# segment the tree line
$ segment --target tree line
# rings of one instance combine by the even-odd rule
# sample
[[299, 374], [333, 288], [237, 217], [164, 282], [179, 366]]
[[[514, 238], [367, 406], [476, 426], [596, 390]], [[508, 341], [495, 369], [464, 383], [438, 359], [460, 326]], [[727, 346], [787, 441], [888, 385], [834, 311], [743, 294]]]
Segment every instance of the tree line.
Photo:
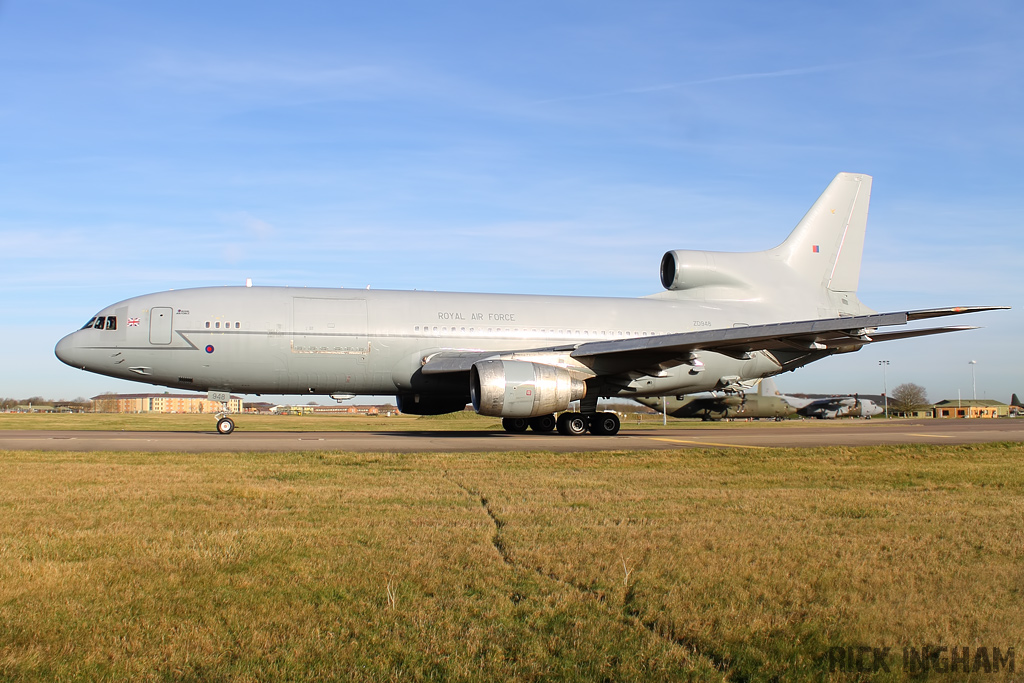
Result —
[[19, 399], [10, 397], [0, 398], [0, 410], [10, 410], [20, 406], [34, 405], [32, 406], [46, 405], [55, 406], [55, 405], [87, 408], [92, 405], [92, 400], [82, 397], [80, 397], [70, 400], [61, 399], [57, 400], [47, 398], [40, 396], [34, 396], [22, 399]]

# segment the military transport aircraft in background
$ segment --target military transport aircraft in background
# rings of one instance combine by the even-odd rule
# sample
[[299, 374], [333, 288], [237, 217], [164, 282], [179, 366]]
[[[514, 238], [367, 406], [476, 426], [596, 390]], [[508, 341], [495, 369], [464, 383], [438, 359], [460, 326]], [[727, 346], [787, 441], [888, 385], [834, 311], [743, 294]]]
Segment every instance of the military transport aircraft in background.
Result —
[[[462, 410], [469, 401], [478, 413], [502, 418], [508, 432], [557, 430], [564, 434], [615, 434], [620, 426], [616, 414], [596, 411], [600, 397], [637, 398], [747, 389], [759, 380], [836, 354], [855, 351], [869, 343], [968, 329], [962, 326], [878, 332], [882, 328], [927, 319], [997, 308], [981, 306], [875, 313], [856, 298], [872, 177], [861, 174], [839, 173], [783, 243], [765, 252], [740, 253], [680, 250], [666, 252], [659, 268], [664, 291], [640, 299], [269, 287], [212, 287], [168, 291], [131, 298], [101, 309], [84, 327], [59, 340], [54, 353], [68, 365], [104, 375], [182, 389], [207, 391], [214, 400], [227, 398], [229, 392], [263, 394], [396, 395], [400, 411], [413, 414], [438, 414]], [[235, 429], [231, 417], [221, 412], [216, 428], [224, 434]], [[567, 410], [579, 400], [579, 412]]]
[[800, 398], [792, 396], [784, 397], [796, 410], [802, 416], [824, 419], [832, 419], [842, 417], [871, 417], [882, 413], [884, 409], [869, 399], [863, 399], [856, 395], [851, 396], [835, 396], [820, 398]]
[[757, 393], [735, 392], [714, 392], [681, 396], [669, 398], [639, 398], [634, 400], [644, 405], [659, 410], [664, 409], [668, 415], [678, 418], [700, 418], [704, 421], [714, 421], [736, 418], [764, 418], [780, 420], [797, 413], [797, 408], [788, 401], [788, 397], [779, 395], [772, 380], [766, 379], [759, 383]]

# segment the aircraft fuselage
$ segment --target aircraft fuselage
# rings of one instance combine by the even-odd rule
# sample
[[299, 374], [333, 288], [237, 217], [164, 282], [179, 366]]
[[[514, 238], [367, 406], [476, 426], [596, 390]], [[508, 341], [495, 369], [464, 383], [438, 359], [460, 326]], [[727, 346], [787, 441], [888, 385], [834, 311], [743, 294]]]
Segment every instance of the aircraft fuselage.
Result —
[[[56, 348], [57, 355], [68, 364], [105, 375], [183, 389], [280, 394], [464, 395], [469, 393], [464, 375], [425, 375], [419, 372], [425, 358], [436, 352], [457, 350], [508, 352], [610, 339], [636, 338], [679, 332], [746, 325], [780, 319], [771, 309], [758, 314], [757, 306], [732, 302], [709, 304], [656, 298], [613, 298], [265, 287], [218, 287], [168, 291], [128, 299], [101, 310], [90, 325], [63, 338]], [[636, 396], [715, 389], [723, 375], [749, 380], [780, 370], [781, 365], [768, 354], [758, 353], [743, 361], [712, 352], [701, 353], [705, 371], [694, 372], [688, 367], [634, 380], [613, 395]], [[115, 317], [114, 329], [96, 329], [95, 319]]]

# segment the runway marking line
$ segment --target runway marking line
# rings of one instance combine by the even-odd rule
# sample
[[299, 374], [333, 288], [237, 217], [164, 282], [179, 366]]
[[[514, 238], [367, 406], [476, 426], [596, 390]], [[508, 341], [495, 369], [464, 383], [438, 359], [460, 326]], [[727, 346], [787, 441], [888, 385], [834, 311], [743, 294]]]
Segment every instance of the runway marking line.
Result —
[[649, 437], [655, 440], [672, 443], [687, 444], [691, 445], [724, 447], [735, 448], [762, 449], [766, 449], [769, 447], [751, 445], [729, 444], [725, 443], [707, 442], [654, 437]]
[[938, 438], [951, 438], [951, 436], [949, 435], [922, 434], [915, 433], [906, 433], [907, 436], [923, 437]]

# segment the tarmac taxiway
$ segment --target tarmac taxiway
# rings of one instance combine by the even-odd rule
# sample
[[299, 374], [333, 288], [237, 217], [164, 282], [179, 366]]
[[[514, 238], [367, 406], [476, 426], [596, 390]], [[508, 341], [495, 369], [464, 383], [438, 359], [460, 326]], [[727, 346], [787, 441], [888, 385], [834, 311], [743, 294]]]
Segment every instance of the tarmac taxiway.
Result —
[[958, 444], [1024, 441], [1024, 419], [922, 420], [866, 420], [732, 423], [710, 427], [696, 423], [659, 429], [623, 429], [617, 436], [567, 436], [535, 433], [513, 434], [497, 431], [364, 431], [290, 432], [246, 431], [240, 428], [228, 436], [210, 432], [62, 431], [32, 430], [0, 430], [0, 449], [49, 451], [228, 452], [348, 451], [353, 452], [476, 452], [531, 451], [562, 452], [705, 448], [759, 449], [777, 447], [862, 446], [893, 444]]

